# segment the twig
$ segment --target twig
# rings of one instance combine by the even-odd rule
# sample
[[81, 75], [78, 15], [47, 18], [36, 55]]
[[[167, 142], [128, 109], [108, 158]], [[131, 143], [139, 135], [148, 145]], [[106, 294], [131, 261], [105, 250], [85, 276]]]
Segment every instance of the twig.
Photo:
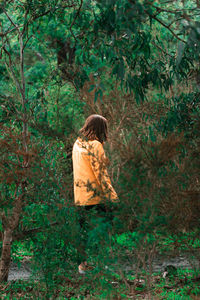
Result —
[[75, 4], [70, 4], [72, 5], [67, 5], [59, 7], [55, 7], [54, 9], [51, 8], [45, 12], [39, 15], [37, 15], [31, 20], [35, 20], [48, 14], [52, 11], [53, 13], [59, 9], [61, 9], [70, 8], [75, 6]]
[[12, 30], [7, 30], [9, 31], [2, 33], [4, 32], [0, 32], [0, 37], [4, 37], [8, 34], [14, 31], [15, 30], [17, 29], [15, 28], [10, 29]]
[[80, 13], [81, 7], [82, 9], [83, 1], [84, 0], [81, 0], [81, 2], [77, 12], [71, 24], [69, 29], [76, 41], [76, 38], [72, 30], [73, 25], [74, 25], [77, 18]]
[[182, 42], [186, 44], [186, 41], [179, 37], [169, 26], [170, 25], [165, 24], [164, 22], [153, 15], [149, 14], [147, 10], [144, 10], [151, 18], [155, 20], [159, 23], [164, 27], [168, 29], [172, 34], [172, 35]]
[[28, 11], [29, 13], [29, 8], [28, 8], [25, 13], [24, 20], [24, 24], [22, 32], [22, 37], [24, 34], [26, 29], [28, 29], [28, 24], [30, 23], [25, 21], [27, 21]]
[[181, 9], [170, 10], [168, 9], [164, 9], [160, 7], [158, 7], [154, 5], [151, 4], [153, 8], [154, 7], [157, 11], [162, 12], [166, 12], [174, 14], [176, 14], [180, 12], [190, 11], [194, 11], [199, 8], [196, 7], [194, 8], [183, 9], [185, 8]]
[[[154, 15], [153, 15], [150, 13], [145, 9], [144, 8], [144, 12], [150, 17], [155, 20], [159, 23], [164, 27], [168, 29], [172, 34], [172, 35], [182, 42], [186, 44], [186, 41], [181, 38], [171, 29], [169, 25], [166, 24], [161, 20]], [[129, 0], [130, 3], [134, 4], [133, 0]]]
[[160, 50], [165, 54], [171, 57], [172, 58], [173, 58], [175, 57], [164, 50], [158, 45], [152, 41], [151, 42], [154, 46]]
[[[46, 228], [38, 227], [39, 228], [34, 228], [20, 232], [14, 234], [13, 236], [13, 240], [22, 240], [28, 237], [30, 237], [34, 234], [39, 233], [37, 232], [41, 232], [45, 230], [46, 230]], [[52, 223], [47, 226], [51, 227], [49, 226], [55, 226], [59, 224], [58, 222], [53, 222], [55, 223]]]
[[[9, 73], [11, 72], [11, 78], [13, 78], [13, 80], [16, 84], [19, 94], [21, 94], [21, 87], [20, 83], [16, 77], [12, 66], [12, 60], [11, 62], [10, 54], [5, 47], [4, 45], [3, 47], [2, 47], [4, 51], [7, 55], [9, 59], [9, 66], [8, 65], [8, 64], [5, 60], [5, 64], [7, 68], [8, 73]], [[9, 72], [9, 68], [10, 66], [10, 72]]]
[[19, 26], [14, 23], [12, 19], [3, 8], [3, 11], [11, 23], [17, 30], [19, 33]]
[[34, 35], [30, 35], [27, 39], [25, 43], [24, 42], [23, 51], [24, 49], [31, 38], [35, 36]]

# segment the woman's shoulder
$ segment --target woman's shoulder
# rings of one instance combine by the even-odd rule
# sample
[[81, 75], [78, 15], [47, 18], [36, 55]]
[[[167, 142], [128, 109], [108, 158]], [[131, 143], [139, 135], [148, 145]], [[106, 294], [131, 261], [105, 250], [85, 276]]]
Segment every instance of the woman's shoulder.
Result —
[[92, 151], [92, 152], [95, 151], [95, 152], [98, 151], [102, 152], [103, 150], [103, 146], [101, 142], [96, 139], [92, 140], [84, 139], [80, 137], [78, 137], [75, 142], [73, 148], [83, 148], [87, 150]]
[[87, 142], [93, 145], [102, 145], [101, 142], [95, 139], [96, 140], [90, 140]]
[[74, 145], [77, 145], [81, 147], [81, 146], [85, 147], [89, 148], [87, 147], [92, 148], [90, 147], [94, 148], [98, 148], [102, 147], [102, 143], [95, 139], [96, 140], [91, 140], [83, 139], [80, 137], [78, 137], [75, 142]]
[[89, 140], [88, 143], [89, 146], [95, 149], [99, 149], [103, 148], [103, 146], [101, 142], [95, 139], [96, 140]]

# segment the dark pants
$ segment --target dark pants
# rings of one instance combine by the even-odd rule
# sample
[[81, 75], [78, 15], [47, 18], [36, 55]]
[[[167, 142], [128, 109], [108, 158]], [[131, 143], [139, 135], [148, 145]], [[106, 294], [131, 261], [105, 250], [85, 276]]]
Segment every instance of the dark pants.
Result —
[[[86, 252], [89, 241], [89, 235], [88, 233], [92, 231], [94, 226], [100, 221], [99, 217], [104, 223], [104, 221], [109, 223], [110, 225], [112, 222], [113, 216], [111, 208], [106, 206], [103, 204], [97, 204], [99, 205], [95, 205], [79, 206], [77, 207], [78, 211], [78, 218], [80, 227], [79, 242], [78, 240], [77, 255], [78, 255], [77, 259], [79, 264], [82, 262], [87, 260], [87, 256]], [[98, 243], [98, 239], [95, 246], [93, 242], [93, 248], [95, 248], [95, 252], [97, 253], [98, 251], [97, 247]], [[102, 232], [102, 240], [104, 237], [104, 235], [108, 234], [108, 230], [106, 228], [106, 232]], [[90, 248], [91, 250], [91, 246], [90, 244]]]

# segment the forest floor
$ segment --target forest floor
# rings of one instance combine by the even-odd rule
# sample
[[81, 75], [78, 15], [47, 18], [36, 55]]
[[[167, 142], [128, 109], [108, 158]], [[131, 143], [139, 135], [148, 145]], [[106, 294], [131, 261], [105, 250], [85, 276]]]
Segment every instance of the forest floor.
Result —
[[77, 299], [138, 299], [181, 299], [185, 300], [194, 299], [200, 299], [200, 292], [199, 288], [200, 284], [200, 277], [194, 277], [194, 274], [186, 272], [179, 276], [168, 277], [164, 279], [160, 273], [152, 274], [150, 281], [151, 288], [149, 288], [145, 277], [134, 278], [134, 276], [126, 278], [120, 278], [114, 275], [114, 274], [107, 279], [106, 276], [101, 275], [101, 285], [97, 286], [97, 278], [90, 274], [83, 276], [77, 275], [72, 278], [62, 276], [59, 281], [53, 286], [47, 287], [44, 282], [40, 282], [37, 280], [12, 280], [3, 285], [0, 285], [1, 299], [55, 299], [59, 300], [64, 299], [68, 299], [72, 300]]
[[[56, 265], [57, 269], [52, 269], [53, 273], [49, 272], [43, 273], [43, 265], [40, 261], [41, 266], [39, 271], [33, 259], [33, 253], [26, 248], [23, 242], [17, 242], [14, 244], [15, 250], [12, 255], [12, 262], [9, 274], [8, 282], [0, 285], [0, 299], [52, 299], [61, 300], [67, 299], [71, 300], [80, 299], [100, 299], [104, 300], [139, 299], [188, 300], [192, 299], [196, 300], [200, 300], [200, 263], [199, 259], [200, 241], [198, 237], [194, 242], [193, 235], [184, 234], [178, 241], [181, 249], [176, 250], [177, 241], [176, 237], [168, 236], [160, 239], [157, 250], [151, 260], [143, 255], [140, 257], [134, 256], [138, 249], [135, 243], [136, 237], [135, 232], [118, 235], [112, 251], [114, 258], [106, 257], [102, 256], [101, 260], [95, 259], [95, 266], [94, 270], [88, 271], [86, 275], [81, 275], [77, 273], [77, 268], [74, 264]], [[145, 258], [142, 264], [138, 264], [139, 259]], [[185, 246], [184, 241], [190, 244], [190, 248]], [[51, 268], [51, 262], [49, 259], [46, 262]], [[54, 264], [54, 257], [52, 257], [52, 261]], [[150, 263], [152, 268], [148, 268]]]
[[[171, 257], [173, 256], [168, 256], [160, 255], [155, 258], [152, 263], [152, 271], [155, 273], [163, 273], [165, 270], [166, 266], [173, 266], [178, 269], [189, 269], [189, 270], [195, 267], [198, 268], [199, 264], [196, 258], [192, 260], [184, 254]], [[12, 262], [9, 273], [8, 281], [19, 280], [27, 280], [30, 278], [32, 273], [31, 268], [31, 257], [29, 256], [24, 256], [22, 262], [21, 260], [20, 264], [16, 262]], [[135, 264], [134, 263], [130, 263], [130, 260], [129, 260], [121, 262], [118, 266], [114, 266], [119, 269], [121, 269], [127, 273], [134, 272], [136, 268]]]
[[[31, 265], [31, 256], [24, 256], [20, 264], [16, 263], [12, 263], [9, 275], [9, 280], [7, 283], [0, 285], [1, 299], [68, 299], [72, 300], [77, 299], [153, 299], [182, 299], [186, 300], [193, 299], [195, 300], [200, 299], [200, 275], [196, 273], [192, 269], [199, 263], [196, 261], [191, 261], [183, 255], [173, 257], [159, 256], [153, 262], [153, 272], [149, 277], [144, 274], [137, 278], [134, 274], [135, 265], [127, 262], [119, 265], [111, 266], [110, 272], [104, 272], [99, 275], [96, 273], [91, 272], [84, 276], [78, 274], [67, 276], [62, 276], [56, 281], [55, 285], [48, 287], [48, 284], [37, 279], [32, 276]], [[175, 266], [175, 274], [169, 274], [163, 279], [164, 270], [168, 266]], [[98, 287], [97, 282], [101, 282]]]

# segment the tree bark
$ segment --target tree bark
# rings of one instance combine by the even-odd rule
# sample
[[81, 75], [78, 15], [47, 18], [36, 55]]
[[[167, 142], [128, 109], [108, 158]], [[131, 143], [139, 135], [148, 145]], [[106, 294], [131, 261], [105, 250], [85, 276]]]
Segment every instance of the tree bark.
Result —
[[[3, 245], [0, 264], [0, 281], [7, 281], [10, 266], [11, 258], [11, 251], [13, 231], [18, 227], [22, 209], [23, 197], [24, 199], [26, 181], [25, 179], [26, 175], [24, 175], [23, 178], [20, 177], [17, 184], [14, 197], [14, 206], [11, 213], [7, 216], [3, 215], [3, 227], [4, 231], [3, 236]], [[4, 50], [9, 58], [9, 64], [13, 79], [21, 97], [22, 113], [23, 116], [22, 121], [23, 130], [22, 132], [23, 142], [22, 140], [24, 154], [23, 157], [22, 168], [26, 168], [29, 166], [28, 151], [28, 115], [26, 105], [28, 97], [26, 99], [26, 85], [24, 71], [24, 51], [25, 45], [23, 41], [28, 24], [24, 23], [23, 31], [21, 32], [18, 25], [14, 23], [12, 19], [4, 9], [5, 14], [12, 25], [17, 30], [19, 42], [20, 50], [20, 63], [19, 67], [20, 73], [20, 80], [18, 80], [12, 67], [13, 64], [11, 56], [6, 50], [6, 47]], [[19, 190], [19, 186], [21, 186], [21, 191], [19, 196], [17, 196]], [[27, 10], [25, 13], [25, 19], [27, 14]]]
[[0, 282], [9, 280], [8, 279], [8, 275], [10, 266], [11, 258], [11, 253], [12, 235], [12, 230], [9, 228], [8, 228], [4, 231], [3, 238], [2, 253], [1, 257], [0, 266]]
[[[11, 252], [12, 240], [13, 232], [17, 226], [18, 226], [22, 209], [22, 201], [21, 197], [16, 197], [15, 204], [11, 215], [7, 217], [6, 217], [4, 213], [2, 220], [3, 218], [3, 228], [4, 226], [3, 240], [2, 251], [0, 265], [0, 282], [9, 280], [8, 279], [8, 275], [10, 267], [11, 257]], [[18, 188], [17, 186], [15, 193], [15, 197]]]

